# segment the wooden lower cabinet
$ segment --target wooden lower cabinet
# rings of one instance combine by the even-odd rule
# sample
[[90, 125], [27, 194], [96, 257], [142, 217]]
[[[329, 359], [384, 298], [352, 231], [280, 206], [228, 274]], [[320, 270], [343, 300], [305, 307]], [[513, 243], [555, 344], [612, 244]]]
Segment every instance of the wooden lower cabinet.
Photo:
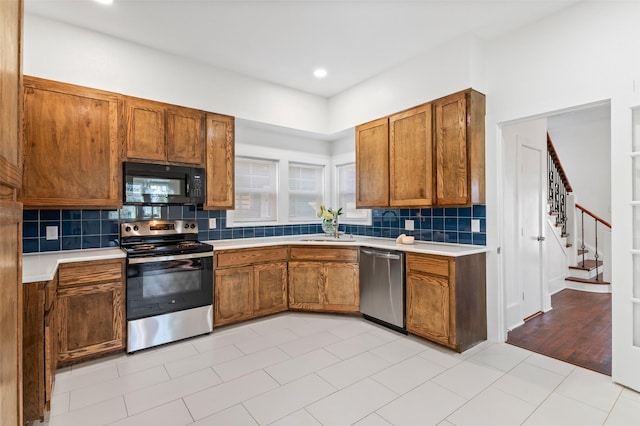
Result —
[[70, 263], [61, 265], [59, 271], [59, 281], [56, 316], [58, 340], [58, 362], [66, 364], [120, 350], [125, 347], [124, 332], [125, 323], [124, 282], [124, 260], [112, 260]]
[[456, 257], [446, 257], [422, 254], [408, 253], [406, 259], [406, 320], [407, 330], [412, 333], [449, 347], [459, 352], [463, 351], [486, 339], [486, 290], [485, 253]]
[[24, 421], [44, 420], [45, 411], [49, 411], [55, 373], [57, 366], [57, 342], [55, 317], [56, 313], [56, 304], [55, 295], [57, 284], [57, 276], [50, 282], [36, 282], [24, 284], [23, 289], [24, 300], [23, 319], [24, 328], [23, 335], [23, 409]]
[[357, 262], [359, 253], [357, 248], [315, 247], [291, 247], [289, 267], [289, 308], [294, 310], [340, 312], [359, 312], [359, 267]]
[[288, 250], [284, 248], [267, 248], [265, 249], [247, 249], [216, 252], [216, 262], [214, 286], [214, 325], [219, 326], [287, 310], [287, 266]]

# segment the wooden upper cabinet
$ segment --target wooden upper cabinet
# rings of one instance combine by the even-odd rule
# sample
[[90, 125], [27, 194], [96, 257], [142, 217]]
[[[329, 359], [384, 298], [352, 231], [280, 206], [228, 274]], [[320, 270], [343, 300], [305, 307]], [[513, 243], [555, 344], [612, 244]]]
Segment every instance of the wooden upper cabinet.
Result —
[[167, 132], [166, 130], [167, 161], [171, 163], [186, 163], [204, 167], [204, 138], [203, 125], [204, 113], [198, 110], [187, 108], [171, 106], [167, 108], [166, 114]]
[[204, 209], [233, 209], [235, 204], [234, 183], [235, 179], [234, 170], [234, 142], [235, 122], [234, 117], [211, 113], [207, 113], [205, 118], [207, 186], [207, 195]]
[[150, 160], [165, 161], [166, 157], [165, 140], [165, 116], [163, 104], [148, 100], [129, 97], [125, 97], [124, 102], [125, 136], [125, 156], [130, 159], [145, 159]]
[[485, 104], [484, 95], [470, 89], [434, 101], [435, 112], [436, 192], [436, 204], [442, 206], [459, 206], [485, 203], [484, 132]]
[[30, 77], [24, 77], [24, 132], [23, 136], [24, 156], [23, 188], [20, 195], [25, 207], [118, 207], [120, 203], [120, 165], [118, 144], [119, 112], [120, 96], [113, 93]]
[[386, 117], [356, 127], [356, 206], [360, 208], [377, 207], [385, 207], [389, 205], [389, 122]]
[[125, 132], [124, 139], [124, 157], [129, 160], [137, 160], [186, 164], [204, 167], [204, 113], [199, 110], [171, 105], [154, 101], [125, 96], [124, 101]]
[[389, 205], [393, 207], [432, 206], [433, 202], [433, 153], [432, 130], [432, 105], [430, 103], [393, 115], [389, 117], [389, 150], [390, 200]]

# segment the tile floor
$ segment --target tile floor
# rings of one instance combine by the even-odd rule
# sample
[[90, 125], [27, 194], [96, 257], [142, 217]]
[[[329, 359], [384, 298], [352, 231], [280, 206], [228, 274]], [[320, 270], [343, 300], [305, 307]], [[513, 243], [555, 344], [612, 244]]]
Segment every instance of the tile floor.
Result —
[[460, 355], [416, 337], [402, 335], [355, 317], [289, 312], [267, 318], [217, 330], [212, 334], [129, 355], [118, 355], [62, 369], [57, 373], [51, 412], [46, 422], [49, 426], [136, 425], [172, 426], [237, 425], [368, 425], [545, 425], [640, 425], [640, 394], [612, 383], [609, 377], [505, 344], [484, 343]]

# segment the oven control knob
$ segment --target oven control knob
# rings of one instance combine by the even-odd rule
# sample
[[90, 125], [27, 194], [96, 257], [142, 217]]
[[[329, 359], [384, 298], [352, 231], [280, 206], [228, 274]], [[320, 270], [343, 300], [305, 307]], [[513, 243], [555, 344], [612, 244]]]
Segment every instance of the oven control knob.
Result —
[[126, 232], [130, 232], [131, 231], [131, 227], [130, 226], [126, 226], [125, 229]]
[[139, 229], [139, 228], [136, 224], [133, 228], [134, 231], [138, 231]]
[[190, 226], [193, 230], [196, 226], [196, 225], [192, 223]]
[[187, 222], [185, 225], [185, 229], [188, 229], [189, 228], [189, 224]]

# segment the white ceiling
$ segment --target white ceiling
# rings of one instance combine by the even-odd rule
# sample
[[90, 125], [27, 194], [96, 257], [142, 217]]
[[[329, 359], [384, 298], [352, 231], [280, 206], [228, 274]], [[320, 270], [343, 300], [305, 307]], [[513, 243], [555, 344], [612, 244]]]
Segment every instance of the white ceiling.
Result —
[[[90, 0], [24, 0], [26, 12], [86, 28], [259, 79], [324, 97], [330, 97], [457, 37], [470, 35], [487, 40], [501, 35], [583, 0], [278, 0], [116, 0], [109, 7]], [[317, 80], [312, 74], [316, 67], [325, 67], [329, 74], [324, 80]]]

